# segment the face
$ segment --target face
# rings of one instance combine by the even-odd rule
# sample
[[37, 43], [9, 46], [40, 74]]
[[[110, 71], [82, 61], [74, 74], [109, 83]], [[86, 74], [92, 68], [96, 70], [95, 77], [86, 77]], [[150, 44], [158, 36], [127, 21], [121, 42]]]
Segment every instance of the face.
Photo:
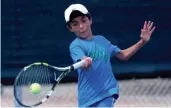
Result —
[[75, 18], [70, 22], [70, 28], [71, 26], [70, 31], [75, 33], [79, 38], [86, 39], [90, 38], [92, 36], [91, 29], [92, 20], [91, 20], [86, 16], [79, 16]]

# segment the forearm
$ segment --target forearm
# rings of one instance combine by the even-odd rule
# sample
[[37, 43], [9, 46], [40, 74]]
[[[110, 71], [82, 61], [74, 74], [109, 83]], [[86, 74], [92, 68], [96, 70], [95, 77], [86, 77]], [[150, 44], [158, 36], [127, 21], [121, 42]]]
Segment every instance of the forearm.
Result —
[[127, 60], [137, 52], [141, 47], [145, 45], [146, 42], [145, 42], [142, 40], [138, 41], [137, 43], [130, 47], [121, 51], [121, 53], [123, 57], [122, 58], [123, 60]]
[[116, 54], [117, 58], [121, 59], [122, 60], [127, 60], [138, 51], [141, 47], [145, 45], [145, 43], [149, 41], [151, 37], [151, 35], [155, 29], [155, 27], [153, 27], [153, 22], [150, 21], [148, 22], [145, 21], [143, 28], [142, 30], [141, 28], [141, 36], [140, 34], [141, 40], [132, 46], [126, 49], [122, 50], [121, 51], [120, 53]]

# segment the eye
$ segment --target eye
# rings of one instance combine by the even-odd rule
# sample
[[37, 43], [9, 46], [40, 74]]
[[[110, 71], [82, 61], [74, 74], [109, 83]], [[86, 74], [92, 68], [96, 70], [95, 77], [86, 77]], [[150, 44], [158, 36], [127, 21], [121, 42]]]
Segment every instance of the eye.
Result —
[[72, 23], [71, 26], [77, 26], [77, 23]]
[[82, 19], [82, 22], [85, 23], [88, 21], [86, 19]]

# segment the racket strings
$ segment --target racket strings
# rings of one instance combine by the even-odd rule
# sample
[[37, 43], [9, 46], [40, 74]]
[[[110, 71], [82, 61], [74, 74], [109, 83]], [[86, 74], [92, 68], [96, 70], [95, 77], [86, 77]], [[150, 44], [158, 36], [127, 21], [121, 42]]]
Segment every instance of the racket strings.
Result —
[[[19, 78], [16, 83], [16, 87], [18, 92], [17, 94], [18, 98], [23, 104], [28, 105], [33, 105], [39, 102], [46, 96], [48, 91], [51, 89], [54, 78], [54, 74], [52, 70], [48, 66], [40, 65], [34, 65], [36, 66], [32, 66], [24, 71], [25, 72], [22, 72]], [[34, 84], [32, 83], [37, 83], [41, 85], [41, 90], [39, 94], [35, 94], [31, 93], [30, 88], [31, 84]]]

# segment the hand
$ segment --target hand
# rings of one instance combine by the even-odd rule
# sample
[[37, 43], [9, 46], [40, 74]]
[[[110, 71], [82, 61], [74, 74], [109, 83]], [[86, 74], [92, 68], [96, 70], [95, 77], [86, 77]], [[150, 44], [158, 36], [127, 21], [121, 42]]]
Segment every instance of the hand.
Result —
[[155, 30], [155, 25], [153, 28], [153, 22], [149, 21], [150, 22], [145, 21], [143, 28], [142, 30], [141, 28], [141, 35], [140, 35], [143, 42], [145, 42], [145, 43], [149, 41], [154, 30]]
[[87, 56], [84, 57], [81, 59], [86, 61], [86, 63], [81, 67], [85, 68], [88, 68], [91, 64], [92, 63], [92, 59], [89, 57], [85, 57]]

